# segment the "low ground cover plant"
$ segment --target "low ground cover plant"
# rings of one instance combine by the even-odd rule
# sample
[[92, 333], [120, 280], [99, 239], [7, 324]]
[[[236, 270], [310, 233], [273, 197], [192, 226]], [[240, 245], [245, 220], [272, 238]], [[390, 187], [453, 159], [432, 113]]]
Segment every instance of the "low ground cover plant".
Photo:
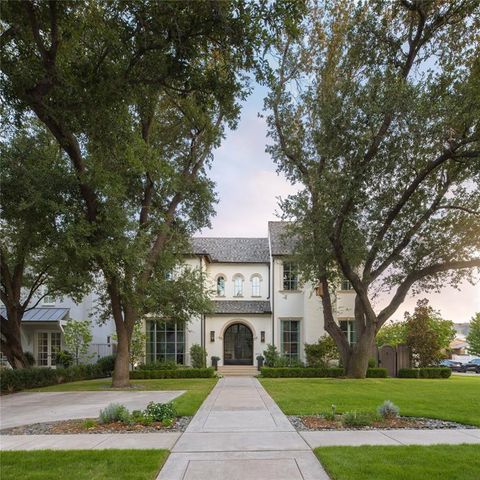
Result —
[[392, 419], [398, 417], [400, 413], [400, 408], [394, 404], [394, 403], [387, 399], [384, 403], [377, 408], [377, 413], [382, 417], [385, 419]]
[[99, 418], [99, 422], [103, 424], [117, 422], [126, 423], [130, 423], [131, 419], [131, 416], [128, 410], [124, 405], [113, 403], [111, 403], [104, 409], [100, 411]]
[[[98, 423], [105, 424], [118, 422], [126, 424], [132, 424], [137, 423], [146, 426], [150, 425], [155, 422], [160, 422], [165, 426], [171, 426], [177, 416], [177, 412], [173, 403], [150, 402], [144, 410], [135, 410], [131, 412], [122, 404], [113, 403], [109, 404], [106, 408], [100, 411]], [[84, 427], [88, 429], [95, 425], [95, 421], [89, 420], [85, 420]]]

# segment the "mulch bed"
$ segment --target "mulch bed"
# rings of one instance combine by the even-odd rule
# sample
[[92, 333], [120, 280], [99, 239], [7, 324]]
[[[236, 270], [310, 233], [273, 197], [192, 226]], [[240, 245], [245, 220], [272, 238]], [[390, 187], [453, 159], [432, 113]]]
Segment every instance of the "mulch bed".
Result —
[[[97, 423], [93, 426], [87, 427], [85, 424], [85, 419], [39, 423], [6, 429], [0, 430], [0, 435], [29, 435], [50, 434], [54, 435], [63, 434], [104, 434], [119, 433], [124, 434], [147, 433], [172, 432], [183, 432], [188, 425], [192, 417], [188, 416], [183, 416], [176, 419], [173, 424], [167, 427], [160, 422], [155, 422], [148, 426], [140, 424], [128, 424], [117, 422], [106, 424]], [[98, 419], [87, 419], [96, 421]]]
[[385, 420], [373, 421], [371, 425], [358, 427], [343, 425], [339, 414], [335, 420], [328, 420], [321, 416], [313, 415], [309, 416], [288, 416], [289, 420], [297, 430], [304, 431], [313, 431], [346, 430], [364, 430], [387, 429], [461, 429], [478, 428], [474, 426], [466, 425], [450, 421], [417, 417], [401, 417]]

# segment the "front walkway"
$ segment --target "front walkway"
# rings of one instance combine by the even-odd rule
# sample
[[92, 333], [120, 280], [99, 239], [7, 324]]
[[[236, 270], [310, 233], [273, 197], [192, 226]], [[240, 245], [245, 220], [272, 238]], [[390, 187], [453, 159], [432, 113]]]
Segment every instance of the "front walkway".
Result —
[[169, 458], [159, 475], [157, 480], [242, 480], [248, 478], [259, 480], [324, 480], [329, 479], [307, 443], [295, 430], [286, 417], [257, 380], [251, 377], [225, 377], [218, 382], [216, 386], [197, 413], [185, 432], [176, 443]]

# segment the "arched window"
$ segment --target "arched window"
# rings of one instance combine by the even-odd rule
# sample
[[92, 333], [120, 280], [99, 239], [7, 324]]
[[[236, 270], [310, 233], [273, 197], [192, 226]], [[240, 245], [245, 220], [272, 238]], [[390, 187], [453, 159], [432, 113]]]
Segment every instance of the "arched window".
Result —
[[234, 283], [234, 296], [237, 297], [242, 297], [243, 295], [243, 285], [244, 279], [242, 275], [238, 274], [236, 274], [233, 279]]
[[261, 295], [261, 277], [258, 275], [254, 275], [251, 277], [252, 297], [260, 297]]
[[217, 296], [223, 297], [224, 295], [225, 297], [225, 277], [221, 275], [219, 277], [218, 275], [216, 282]]

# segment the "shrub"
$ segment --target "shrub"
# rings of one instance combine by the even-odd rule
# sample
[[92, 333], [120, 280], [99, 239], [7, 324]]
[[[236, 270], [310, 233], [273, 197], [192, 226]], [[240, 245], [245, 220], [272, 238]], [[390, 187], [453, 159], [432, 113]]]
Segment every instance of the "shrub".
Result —
[[128, 410], [124, 405], [112, 403], [100, 411], [99, 418], [99, 422], [103, 424], [116, 422], [129, 423], [131, 422], [131, 416]]
[[371, 425], [376, 418], [375, 416], [370, 413], [362, 412], [358, 412], [349, 412], [345, 413], [342, 417], [342, 423], [346, 426], [358, 427]]
[[64, 350], [60, 350], [56, 355], [56, 362], [57, 366], [61, 366], [65, 368], [67, 368], [73, 365], [74, 360], [73, 355], [71, 355], [69, 351]]
[[206, 361], [207, 353], [205, 349], [199, 345], [197, 344], [193, 344], [190, 348], [190, 350], [191, 364], [193, 368], [204, 368], [206, 365]]
[[137, 369], [144, 370], [175, 370], [178, 368], [178, 364], [176, 362], [172, 361], [163, 361], [165, 362], [158, 361], [154, 361], [156, 362], [151, 362], [144, 364], [139, 365]]
[[265, 359], [265, 365], [268, 367], [274, 367], [276, 364], [280, 356], [276, 346], [271, 344], [269, 344], [266, 349], [263, 353], [263, 355]]
[[395, 418], [399, 416], [400, 411], [399, 407], [389, 400], [385, 400], [384, 403], [377, 408], [377, 411], [379, 415], [386, 419], [390, 419]]
[[215, 375], [215, 370], [210, 367], [208, 368], [195, 368], [171, 370], [138, 370], [130, 372], [130, 379], [156, 379], [179, 378], [213, 378]]
[[344, 373], [343, 369], [339, 368], [312, 368], [308, 367], [296, 368], [279, 368], [261, 367], [261, 373], [262, 377], [269, 378], [287, 378], [302, 377], [306, 378], [321, 377], [332, 377], [334, 378], [342, 376]]
[[376, 368], [377, 366], [377, 362], [375, 358], [369, 358], [368, 363], [368, 368]]
[[383, 368], [368, 368], [367, 370], [366, 377], [369, 378], [386, 378], [387, 376], [387, 369]]
[[305, 351], [308, 367], [328, 367], [331, 361], [339, 359], [339, 352], [333, 339], [329, 335], [325, 334], [319, 339], [317, 343], [311, 344], [305, 344]]
[[29, 351], [27, 351], [23, 353], [28, 367], [33, 367], [35, 364], [36, 363], [34, 355]]
[[296, 358], [292, 357], [283, 356], [279, 356], [276, 360], [274, 366], [274, 367], [279, 368], [285, 367], [298, 368], [302, 368], [305, 366], [303, 362]]
[[163, 422], [167, 420], [171, 420], [175, 418], [177, 414], [174, 406], [172, 402], [166, 403], [160, 403], [150, 402], [147, 406], [143, 413], [144, 417], [149, 418], [153, 421]]
[[113, 372], [115, 364], [115, 360], [116, 356], [114, 355], [109, 355], [98, 359], [98, 360], [96, 364], [97, 366], [100, 370], [105, 376], [111, 376]]
[[89, 429], [94, 427], [98, 424], [97, 423], [95, 420], [91, 419], [85, 419], [82, 425], [84, 429]]
[[419, 369], [413, 368], [403, 368], [398, 370], [398, 377], [401, 378], [419, 378]]

